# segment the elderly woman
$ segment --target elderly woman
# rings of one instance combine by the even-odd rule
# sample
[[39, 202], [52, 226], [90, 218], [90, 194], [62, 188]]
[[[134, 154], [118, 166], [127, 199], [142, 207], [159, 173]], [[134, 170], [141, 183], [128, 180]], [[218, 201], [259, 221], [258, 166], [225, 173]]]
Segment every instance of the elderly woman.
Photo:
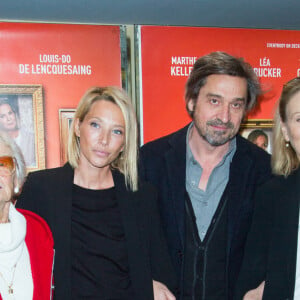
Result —
[[42, 300], [50, 299], [53, 263], [53, 241], [51, 232], [45, 221], [33, 213], [23, 210], [16, 210], [12, 203], [16, 194], [18, 194], [24, 182], [26, 170], [22, 155], [15, 143], [6, 133], [0, 132], [0, 299], [30, 300], [33, 299]]
[[256, 197], [256, 204], [252, 227], [248, 237], [247, 245], [243, 265], [238, 283], [237, 299], [243, 299], [247, 300], [254, 299], [300, 299], [300, 260], [299, 231], [300, 170], [300, 79], [299, 76], [284, 85], [275, 120], [272, 163], [273, 172], [278, 175], [259, 190]]
[[167, 287], [173, 287], [173, 276], [156, 206], [156, 194], [151, 186], [138, 182], [137, 171], [137, 127], [134, 111], [125, 93], [120, 89], [113, 87], [96, 87], [87, 91], [77, 107], [69, 138], [68, 163], [60, 168], [39, 171], [29, 175], [18, 203], [21, 206], [35, 211], [47, 220], [53, 232], [56, 252], [54, 276], [55, 282], [55, 299], [128, 299], [132, 300], [163, 299], [175, 299]]

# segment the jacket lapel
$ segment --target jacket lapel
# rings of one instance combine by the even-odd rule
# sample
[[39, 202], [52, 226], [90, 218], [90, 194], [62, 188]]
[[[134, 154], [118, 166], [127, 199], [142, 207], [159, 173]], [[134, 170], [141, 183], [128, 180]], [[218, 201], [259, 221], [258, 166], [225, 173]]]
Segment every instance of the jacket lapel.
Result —
[[[247, 192], [248, 184], [248, 178], [251, 169], [254, 163], [252, 159], [248, 154], [245, 148], [243, 143], [240, 143], [240, 138], [238, 135], [236, 140], [237, 144], [237, 149], [230, 166], [230, 171], [229, 180], [227, 186], [227, 195], [225, 195], [228, 199], [228, 250], [230, 250], [230, 246], [234, 237], [239, 224], [239, 220], [240, 216], [244, 216], [243, 213], [245, 211], [249, 211], [249, 205], [252, 205], [253, 201], [249, 203], [245, 200], [243, 196]], [[248, 199], [252, 199], [251, 195]]]
[[286, 196], [283, 203], [290, 202], [290, 204], [285, 206], [286, 208], [286, 214], [282, 214], [282, 209], [285, 210], [284, 208], [278, 208], [278, 213], [283, 217], [282, 224], [286, 224], [287, 228], [285, 237], [286, 241], [287, 248], [287, 259], [286, 263], [289, 288], [288, 290], [292, 291], [292, 295], [294, 294], [295, 282], [296, 267], [297, 259], [298, 237], [299, 217], [299, 205], [300, 189], [299, 185], [300, 179], [300, 168], [295, 173], [289, 176], [286, 186]]
[[172, 207], [175, 214], [178, 230], [179, 235], [182, 247], [184, 245], [185, 235], [185, 204], [186, 190], [185, 186], [186, 176], [186, 136], [189, 124], [184, 129], [173, 135], [169, 142], [171, 147], [169, 151], [165, 155], [166, 164], [167, 168], [167, 173], [169, 181], [169, 185], [171, 194], [171, 200], [170, 207]]
[[146, 259], [143, 259], [146, 249], [144, 249], [141, 240], [140, 229], [138, 225], [139, 224], [137, 218], [139, 201], [143, 201], [138, 196], [138, 192], [133, 192], [127, 189], [124, 176], [119, 172], [114, 170], [112, 173], [115, 186], [117, 202], [119, 206], [125, 235], [128, 253], [128, 260], [130, 272], [130, 276], [135, 293], [137, 299], [146, 299], [144, 295], [152, 295], [152, 290], [148, 291], [149, 287], [146, 283], [153, 280], [150, 278], [145, 278], [146, 275], [139, 270], [146, 270], [150, 268], [146, 263]]
[[26, 219], [27, 225], [27, 230], [25, 240], [29, 255], [32, 275], [33, 283], [33, 300], [42, 299], [51, 299], [52, 291], [52, 278], [54, 255], [53, 243], [53, 239], [52, 234], [45, 221], [33, 213], [29, 211], [23, 210], [18, 210], [23, 214]]

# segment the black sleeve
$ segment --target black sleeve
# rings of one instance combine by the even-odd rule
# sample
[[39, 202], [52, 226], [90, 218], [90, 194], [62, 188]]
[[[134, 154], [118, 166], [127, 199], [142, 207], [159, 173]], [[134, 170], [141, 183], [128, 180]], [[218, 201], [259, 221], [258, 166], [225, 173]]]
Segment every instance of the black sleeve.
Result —
[[52, 195], [53, 184], [51, 185], [46, 174], [45, 170], [29, 173], [28, 177], [23, 186], [22, 191], [20, 195], [17, 200], [16, 207], [28, 210], [33, 212], [37, 214], [46, 220], [46, 221], [53, 232], [53, 227], [50, 225], [55, 223], [55, 216], [51, 212], [55, 204], [51, 197], [56, 197]]
[[152, 278], [157, 281], [161, 282], [164, 284], [174, 293], [176, 289], [176, 279], [175, 274], [168, 251], [167, 245], [163, 231], [158, 210], [157, 205], [157, 195], [156, 190], [153, 194], [153, 200], [148, 202], [151, 204], [149, 210], [151, 231], [150, 232], [150, 262], [151, 266]]
[[39, 193], [36, 188], [37, 188], [36, 182], [33, 178], [33, 173], [29, 173], [28, 177], [23, 186], [22, 191], [17, 200], [16, 207], [32, 211], [38, 214], [39, 214], [37, 205], [36, 204], [36, 198]]
[[247, 239], [244, 257], [241, 270], [239, 276], [236, 286], [235, 300], [239, 300], [243, 299], [243, 297], [249, 290], [257, 288], [260, 284], [260, 283], [266, 279], [266, 274], [268, 258], [268, 253], [269, 245], [272, 234], [272, 224], [274, 204], [274, 199], [269, 199], [270, 193], [263, 186], [256, 192], [254, 213], [251, 227]]

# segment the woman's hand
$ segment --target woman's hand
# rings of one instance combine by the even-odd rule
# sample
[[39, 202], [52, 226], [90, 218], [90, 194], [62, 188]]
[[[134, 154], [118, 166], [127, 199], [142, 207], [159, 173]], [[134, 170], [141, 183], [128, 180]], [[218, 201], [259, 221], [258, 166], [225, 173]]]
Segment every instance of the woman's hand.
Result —
[[264, 291], [265, 281], [264, 281], [255, 289], [251, 290], [247, 292], [243, 298], [243, 300], [262, 300], [263, 293]]
[[153, 286], [154, 296], [154, 300], [176, 300], [175, 296], [173, 295], [165, 285], [160, 282], [153, 280]]

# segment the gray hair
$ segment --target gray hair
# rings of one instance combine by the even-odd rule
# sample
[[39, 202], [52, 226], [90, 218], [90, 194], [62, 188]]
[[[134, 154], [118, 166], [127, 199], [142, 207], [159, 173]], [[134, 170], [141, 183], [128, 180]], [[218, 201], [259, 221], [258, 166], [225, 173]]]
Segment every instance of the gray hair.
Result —
[[23, 155], [19, 147], [15, 142], [6, 132], [2, 131], [0, 131], [0, 143], [6, 146], [10, 149], [12, 157], [15, 159], [15, 165], [16, 173], [15, 173], [17, 181], [17, 186], [13, 187], [16, 188], [20, 191], [22, 187], [26, 177], [26, 167]]

